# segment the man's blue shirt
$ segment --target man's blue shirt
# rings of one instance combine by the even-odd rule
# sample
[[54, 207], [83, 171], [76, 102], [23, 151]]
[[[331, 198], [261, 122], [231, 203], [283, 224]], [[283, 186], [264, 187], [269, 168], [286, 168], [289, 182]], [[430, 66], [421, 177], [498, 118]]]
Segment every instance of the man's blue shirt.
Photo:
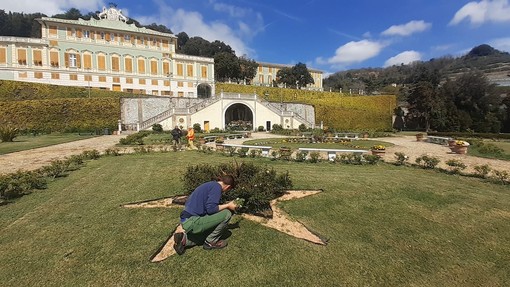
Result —
[[218, 206], [221, 198], [222, 193], [222, 189], [220, 184], [215, 181], [211, 181], [203, 184], [196, 188], [189, 197], [185, 204], [185, 211], [192, 216], [201, 216], [213, 214], [217, 213], [219, 210]]

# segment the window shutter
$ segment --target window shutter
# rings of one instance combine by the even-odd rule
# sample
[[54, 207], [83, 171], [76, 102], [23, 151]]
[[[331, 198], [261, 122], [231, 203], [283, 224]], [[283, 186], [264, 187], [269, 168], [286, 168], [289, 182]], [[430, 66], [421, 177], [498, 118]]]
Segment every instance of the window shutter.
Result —
[[78, 53], [74, 54], [76, 55], [76, 66], [77, 68], [81, 68], [81, 55]]
[[76, 34], [78, 38], [82, 38], [82, 34], [83, 36], [82, 31], [81, 29], [77, 29], [76, 32]]
[[86, 69], [90, 69], [92, 68], [92, 64], [91, 55], [89, 54], [85, 54], [83, 55], [84, 61], [84, 68]]
[[5, 64], [6, 62], [6, 48], [2, 47], [0, 49], [0, 63]]

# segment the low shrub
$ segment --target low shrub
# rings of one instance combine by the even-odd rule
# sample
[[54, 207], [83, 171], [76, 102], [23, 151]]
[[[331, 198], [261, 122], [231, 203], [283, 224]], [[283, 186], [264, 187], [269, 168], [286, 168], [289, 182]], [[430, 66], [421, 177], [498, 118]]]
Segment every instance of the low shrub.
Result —
[[16, 128], [12, 127], [8, 125], [4, 125], [0, 126], [0, 140], [3, 142], [13, 142], [14, 139], [18, 136], [19, 132], [20, 131]]
[[486, 165], [478, 165], [474, 166], [475, 174], [476, 175], [483, 178], [487, 178], [492, 169], [491, 168], [489, 165], [485, 164]]
[[96, 160], [100, 158], [101, 156], [100, 152], [98, 150], [94, 149], [92, 150], [86, 150], [82, 152], [82, 155], [84, 159]]
[[439, 158], [432, 156], [427, 155], [423, 155], [417, 158], [416, 159], [416, 163], [424, 168], [430, 169], [434, 169], [440, 162]]
[[307, 157], [308, 153], [307, 151], [300, 151], [296, 153], [295, 157], [295, 161], [298, 162], [305, 162]]
[[311, 163], [316, 163], [320, 162], [321, 156], [320, 158], [320, 153], [315, 151], [314, 152], [310, 152], [308, 161]]
[[451, 172], [454, 173], [458, 173], [463, 170], [466, 169], [467, 166], [459, 160], [455, 159], [450, 159], [445, 162], [449, 167]]
[[342, 154], [341, 154], [335, 158], [335, 162], [338, 162], [344, 164], [350, 164], [359, 165], [363, 164], [363, 156], [350, 153], [344, 154], [346, 153]]
[[70, 162], [62, 160], [54, 160], [50, 164], [50, 165], [42, 167], [42, 173], [43, 171], [44, 175], [50, 178], [54, 179], [61, 176], [64, 176], [67, 171], [69, 171], [70, 163]]
[[401, 152], [396, 152], [395, 155], [396, 160], [395, 165], [402, 166], [400, 165], [405, 165], [409, 158], [408, 156]]
[[509, 182], [510, 174], [508, 171], [504, 170], [500, 171], [501, 170], [493, 170], [492, 172], [494, 176], [493, 177], [498, 181], [503, 184], [507, 184]]
[[128, 135], [127, 137], [120, 139], [119, 143], [122, 145], [143, 145], [144, 143], [143, 139], [152, 133], [151, 131], [147, 131], [143, 130], [145, 131], [140, 131], [134, 134]]
[[152, 127], [152, 131], [157, 132], [155, 133], [159, 133], [163, 132], [163, 128], [161, 124], [153, 124]]
[[105, 155], [110, 156], [120, 156], [121, 154], [119, 149], [117, 148], [109, 148], [105, 150]]
[[250, 148], [245, 147], [241, 147], [243, 148], [240, 148], [237, 152], [240, 157], [247, 157], [247, 156], [249, 149]]
[[[376, 155], [374, 155], [368, 154], [370, 155], [365, 155], [363, 158], [366, 163], [369, 164], [373, 165], [376, 164], [382, 160], [382, 158]], [[356, 158], [359, 155], [355, 155]]]
[[260, 157], [262, 153], [262, 151], [258, 149], [252, 149], [251, 151], [250, 149], [249, 156], [249, 157], [253, 158]]

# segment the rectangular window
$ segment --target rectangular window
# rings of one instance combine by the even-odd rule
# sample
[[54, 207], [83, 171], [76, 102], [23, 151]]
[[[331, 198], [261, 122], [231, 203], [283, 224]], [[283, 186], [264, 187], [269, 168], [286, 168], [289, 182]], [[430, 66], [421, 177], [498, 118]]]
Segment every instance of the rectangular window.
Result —
[[177, 63], [177, 75], [179, 76], [183, 76], [183, 64], [179, 63], [178, 65]]
[[43, 77], [43, 73], [41, 72], [34, 72], [34, 78], [38, 79], [42, 79]]
[[124, 62], [125, 68], [124, 66], [125, 72], [132, 73], [133, 71], [133, 63], [132, 58], [125, 58], [125, 64]]
[[193, 77], [193, 65], [187, 65], [187, 76], [189, 77]]
[[263, 66], [259, 65], [258, 70], [261, 74], [262, 72], [262, 67]]
[[59, 52], [57, 51], [50, 51], [50, 65], [53, 67], [59, 67]]
[[86, 30], [84, 31], [83, 32], [83, 37], [89, 39], [90, 37], [90, 31]]
[[259, 75], [259, 82], [260, 84], [264, 83], [264, 79], [263, 75]]
[[126, 83], [129, 84], [133, 84], [133, 79], [131, 78], [126, 78]]
[[100, 32], [100, 38], [101, 40], [105, 40], [106, 38], [106, 34], [104, 32]]
[[169, 41], [168, 40], [164, 40], [162, 41], [163, 45], [163, 48], [168, 48], [169, 46]]
[[153, 79], [152, 81], [152, 85], [155, 86], [159, 85], [158, 84], [158, 80]]
[[33, 62], [35, 66], [42, 66], [42, 51], [40, 50], [33, 50]]
[[139, 79], [139, 84], [141, 85], [145, 85], [146, 84], [146, 80], [144, 79]]
[[71, 53], [69, 55], [69, 63], [68, 67], [77, 67], [77, 59], [76, 54], [72, 53]]
[[77, 38], [82, 38], [83, 34], [81, 29], [76, 29], [76, 34]]
[[193, 83], [192, 82], [188, 82], [188, 86], [189, 88], [193, 88]]
[[84, 81], [91, 82], [92, 80], [92, 76], [90, 75], [85, 75], [84, 77]]
[[125, 34], [124, 37], [124, 39], [126, 42], [130, 42], [131, 38], [132, 37], [128, 34]]
[[106, 76], [99, 76], [98, 78], [99, 82], [106, 82]]
[[120, 69], [119, 57], [112, 57], [112, 71], [117, 71], [117, 73]]
[[51, 79], [60, 79], [60, 74], [58, 73], [51, 73]]
[[84, 54], [83, 56], [84, 64], [84, 68], [87, 69], [91, 69], [92, 67], [92, 55], [90, 54]]
[[6, 48], [4, 47], [0, 47], [0, 64], [6, 64]]
[[67, 36], [70, 37], [73, 35], [73, 29], [68, 27], [67, 29], [66, 27], [67, 32]]
[[57, 26], [51, 26], [50, 24], [49, 29], [49, 35], [52, 36], [57, 36], [57, 30], [58, 32]]
[[27, 63], [27, 53], [26, 49], [17, 49], [18, 60], [18, 64], [22, 65], [26, 65]]
[[201, 77], [203, 78], [207, 78], [207, 66], [202, 66], [201, 69]]
[[180, 91], [178, 93], [178, 97], [184, 97], [184, 92]]
[[107, 70], [106, 69], [106, 57], [103, 55], [98, 55], [97, 59], [98, 61], [98, 70], [103, 71]]
[[168, 80], [164, 80], [164, 86], [169, 87], [170, 85], [170, 81]]
[[120, 78], [118, 77], [113, 77], [113, 82], [116, 83], [120, 83]]
[[138, 73], [143, 74], [145, 74], [145, 60], [143, 59], [138, 59]]
[[167, 62], [163, 62], [163, 75], [167, 76], [168, 74], [169, 76], [169, 63]]
[[178, 83], [178, 87], [183, 87], [184, 85], [184, 83], [180, 81]]
[[76, 74], [71, 74], [70, 76], [70, 80], [77, 81], [78, 79], [78, 75]]
[[158, 65], [157, 61], [153, 61], [155, 60], [151, 61], [151, 74], [153, 75], [157, 75], [158, 73]]
[[27, 72], [20, 72], [18, 75], [19, 78], [27, 78]]

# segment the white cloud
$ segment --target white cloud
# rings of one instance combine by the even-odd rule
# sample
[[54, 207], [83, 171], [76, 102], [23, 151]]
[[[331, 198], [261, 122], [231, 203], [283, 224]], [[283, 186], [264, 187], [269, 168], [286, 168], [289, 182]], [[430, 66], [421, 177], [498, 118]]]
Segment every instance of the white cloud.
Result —
[[486, 22], [510, 22], [510, 7], [509, 0], [483, 0], [479, 2], [470, 2], [457, 11], [453, 18], [450, 22], [450, 25], [454, 25], [458, 24], [464, 20], [464, 19], [468, 19], [472, 24], [478, 25], [482, 24]]
[[86, 13], [90, 11], [94, 11], [99, 10], [105, 5], [103, 0], [89, 0], [85, 1], [81, 0], [36, 0], [38, 1], [30, 0], [11, 0], [7, 1], [3, 0], [0, 8], [6, 11], [30, 13], [34, 13], [39, 12], [50, 16], [64, 12], [71, 8], [76, 8]]
[[235, 6], [222, 3], [213, 3], [213, 9], [218, 12], [223, 12], [228, 13], [230, 17], [241, 18], [245, 17], [249, 12], [247, 9], [242, 8]]
[[418, 52], [412, 50], [410, 51], [406, 51], [399, 54], [395, 56], [390, 58], [385, 62], [384, 67], [387, 67], [395, 65], [399, 65], [403, 64], [405, 65], [416, 61], [420, 61], [421, 59], [421, 54]]
[[489, 42], [489, 45], [500, 51], [510, 52], [510, 37], [506, 38], [503, 38], [495, 39]]
[[[243, 21], [239, 20], [234, 22], [231, 26], [223, 19], [207, 22], [201, 13], [194, 11], [189, 11], [182, 9], [175, 9], [167, 5], [164, 1], [156, 0], [155, 2], [158, 6], [159, 16], [152, 16], [146, 17], [137, 15], [132, 17], [145, 24], [156, 22], [155, 23], [163, 24], [170, 28], [174, 33], [185, 32], [191, 37], [198, 36], [210, 41], [219, 40], [231, 46], [235, 51], [238, 56], [246, 55], [251, 56], [256, 52], [248, 47], [246, 43], [250, 40], [258, 33], [264, 29], [263, 19], [261, 15], [252, 11], [239, 9], [237, 10], [233, 7], [218, 4], [214, 1], [210, 1], [214, 5], [219, 5], [217, 10], [231, 14], [239, 15], [246, 13]], [[249, 25], [245, 20], [251, 20]]]
[[433, 25], [430, 23], [428, 23], [422, 20], [417, 21], [416, 19], [405, 24], [399, 25], [394, 25], [382, 32], [382, 35], [389, 36], [407, 36], [411, 35], [415, 33], [422, 32], [430, 28]]
[[342, 46], [337, 49], [334, 56], [325, 61], [321, 58], [316, 59], [318, 63], [339, 64], [349, 64], [362, 62], [378, 55], [385, 45], [379, 42], [367, 40], [356, 41], [352, 41]]

